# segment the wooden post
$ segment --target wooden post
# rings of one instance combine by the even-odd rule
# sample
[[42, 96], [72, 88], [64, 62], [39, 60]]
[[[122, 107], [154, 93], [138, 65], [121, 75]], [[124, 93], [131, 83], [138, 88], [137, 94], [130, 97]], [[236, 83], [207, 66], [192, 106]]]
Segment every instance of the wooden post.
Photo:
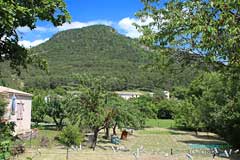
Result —
[[67, 147], [67, 151], [66, 160], [70, 159], [69, 158], [69, 147]]
[[138, 160], [140, 156], [140, 151], [138, 147], [137, 149], [136, 156]]

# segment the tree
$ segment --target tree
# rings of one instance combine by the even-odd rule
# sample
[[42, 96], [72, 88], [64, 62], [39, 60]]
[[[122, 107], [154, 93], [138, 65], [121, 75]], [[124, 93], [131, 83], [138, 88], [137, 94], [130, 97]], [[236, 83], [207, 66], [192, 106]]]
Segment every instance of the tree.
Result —
[[211, 64], [211, 68], [221, 72], [223, 77], [217, 77], [217, 83], [211, 80], [216, 79], [216, 75], [204, 76], [212, 79], [206, 79], [202, 82], [196, 81], [198, 85], [193, 85], [189, 92], [181, 98], [187, 99], [190, 110], [196, 111], [197, 119], [193, 121], [197, 128], [202, 125], [197, 124], [201, 124], [224, 137], [229, 142], [239, 147], [239, 138], [235, 135], [239, 134], [239, 125], [235, 122], [239, 121], [239, 109], [238, 105], [239, 101], [240, 77], [239, 75], [240, 71], [240, 41], [239, 37], [240, 33], [240, 13], [239, 15], [240, 6], [238, 1], [227, 1], [221, 0], [217, 1], [193, 0], [170, 0], [164, 5], [158, 0], [141, 0], [144, 4], [144, 8], [136, 14], [140, 19], [147, 19], [151, 21], [149, 24], [142, 26], [137, 25], [138, 29], [144, 33], [141, 39], [145, 44], [155, 49], [163, 49], [170, 48], [170, 50], [182, 50], [188, 53], [187, 58], [192, 60], [200, 58], [200, 62], [204, 64]]
[[156, 107], [153, 101], [153, 97], [149, 96], [141, 96], [137, 98], [131, 100], [134, 106], [138, 108], [141, 113], [142, 113], [144, 118], [156, 118]]
[[51, 22], [54, 26], [58, 26], [70, 20], [70, 16], [66, 9], [66, 6], [63, 0], [58, 0], [54, 1], [48, 0], [31, 1], [27, 0], [18, 1], [14, 0], [0, 0], [0, 13], [1, 17], [0, 26], [1, 26], [0, 31], [0, 62], [10, 61], [10, 66], [20, 72], [21, 66], [26, 68], [28, 63], [34, 63], [38, 65], [38, 67], [45, 68], [46, 66], [46, 62], [39, 59], [39, 58], [36, 54], [32, 54], [22, 47], [17, 44], [19, 39], [17, 31], [18, 27], [29, 27], [31, 30], [37, 27], [35, 23], [39, 20]]
[[140, 129], [144, 127], [145, 123], [145, 119], [146, 117], [144, 113], [142, 111], [141, 113], [141, 108], [132, 101], [127, 101], [123, 99], [122, 100], [121, 105], [115, 107], [115, 115], [113, 118], [113, 134], [116, 135], [116, 127], [118, 127], [120, 129], [125, 128], [129, 128]]
[[81, 119], [81, 123], [87, 128], [91, 130], [93, 133], [93, 140], [91, 145], [91, 149], [92, 147], [94, 151], [96, 146], [99, 131], [105, 128], [105, 125], [108, 121], [109, 115], [111, 111], [107, 111], [106, 108], [106, 104], [105, 91], [100, 84], [93, 82], [93, 83], [90, 87], [85, 89], [79, 98], [80, 98], [81, 114], [79, 115]]
[[[221, 64], [221, 68], [228, 66], [232, 67], [240, 64], [240, 41], [239, 37], [240, 31], [240, 13], [239, 15], [240, 6], [238, 1], [227, 1], [221, 0], [217, 1], [193, 0], [187, 0], [183, 1], [179, 0], [170, 0], [164, 4], [159, 0], [141, 0], [144, 4], [144, 8], [136, 14], [140, 19], [147, 19], [151, 21], [150, 23], [146, 25], [138, 26], [139, 30], [143, 32], [141, 39], [145, 44], [159, 48], [172, 48], [185, 50], [194, 53], [201, 54], [204, 62], [215, 64]], [[227, 65], [222, 63], [215, 63], [218, 62], [227, 62]], [[195, 57], [193, 54], [190, 59]]]
[[174, 119], [176, 123], [176, 126], [183, 129], [190, 129], [195, 131], [196, 135], [198, 135], [198, 131], [203, 130], [204, 126], [200, 112], [198, 108], [192, 104], [192, 102], [188, 100], [183, 101], [179, 102], [176, 108], [175, 109], [175, 117]]
[[14, 126], [15, 124], [11, 122], [5, 122], [3, 118], [4, 114], [5, 114], [6, 108], [7, 103], [4, 96], [0, 95], [0, 142], [7, 141], [11, 141], [13, 136], [12, 135], [12, 131], [14, 130]]
[[4, 116], [6, 108], [4, 107], [6, 107], [6, 103], [3, 98], [4, 97], [0, 96], [0, 118], [2, 118]]
[[79, 146], [80, 144], [83, 140], [83, 136], [79, 130], [79, 128], [77, 126], [69, 125], [65, 127], [64, 127], [61, 133], [60, 134], [59, 139], [60, 143], [64, 144], [67, 148], [67, 153], [66, 158], [67, 160], [70, 158], [68, 158], [69, 156], [68, 151], [69, 149], [72, 145]]
[[174, 109], [177, 108], [178, 104], [179, 103], [175, 100], [169, 99], [164, 99], [162, 100], [156, 104], [157, 112], [157, 117], [160, 119], [172, 119], [174, 116]]
[[67, 116], [67, 108], [69, 107], [71, 98], [68, 98], [72, 95], [65, 95], [65, 97], [64, 97], [60, 95], [55, 95], [57, 94], [48, 96], [47, 105], [47, 115], [53, 119], [58, 129], [61, 130], [63, 127], [63, 121]]
[[44, 99], [44, 96], [40, 95], [37, 95], [33, 97], [32, 106], [32, 121], [35, 122], [35, 123], [37, 127], [39, 122], [43, 122], [44, 119], [47, 114], [47, 110], [45, 109], [47, 109], [46, 105], [47, 105]]
[[113, 94], [109, 94], [107, 97], [107, 108], [110, 114], [108, 115], [109, 117], [107, 122], [105, 126], [106, 132], [106, 136], [104, 137], [108, 138], [109, 136], [109, 128], [112, 127], [113, 131], [113, 135], [116, 135], [116, 128], [120, 129], [125, 128], [133, 128], [138, 129], [143, 127], [145, 119], [144, 117], [145, 117], [140, 110], [133, 102], [127, 101], [119, 96], [120, 95]]
[[239, 93], [235, 94], [234, 99], [230, 96], [233, 91], [231, 87], [233, 82], [231, 81], [226, 81], [225, 76], [218, 73], [206, 73], [201, 76], [196, 78], [187, 89], [183, 90], [182, 88], [183, 93], [179, 94], [179, 91], [176, 95], [182, 95], [179, 97], [184, 97], [184, 99], [181, 99], [178, 106], [175, 111], [175, 121], [178, 126], [190, 129], [197, 131], [201, 130], [214, 132], [218, 134], [231, 144], [236, 147], [240, 147], [239, 140], [239, 134], [240, 130], [239, 119], [240, 115], [239, 98]]

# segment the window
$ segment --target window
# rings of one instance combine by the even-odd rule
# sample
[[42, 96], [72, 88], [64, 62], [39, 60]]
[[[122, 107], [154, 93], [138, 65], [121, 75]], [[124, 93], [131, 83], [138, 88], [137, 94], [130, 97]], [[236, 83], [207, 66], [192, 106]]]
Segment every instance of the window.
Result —
[[17, 103], [17, 120], [22, 120], [23, 119], [24, 105], [23, 103]]

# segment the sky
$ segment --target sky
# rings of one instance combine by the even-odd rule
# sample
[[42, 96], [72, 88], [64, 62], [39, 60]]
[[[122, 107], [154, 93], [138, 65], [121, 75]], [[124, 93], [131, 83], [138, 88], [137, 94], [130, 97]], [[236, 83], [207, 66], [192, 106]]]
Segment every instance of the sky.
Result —
[[129, 37], [136, 38], [140, 36], [140, 34], [132, 24], [135, 23], [143, 23], [134, 16], [136, 12], [143, 8], [143, 4], [138, 0], [65, 0], [69, 12], [72, 18], [71, 24], [66, 23], [59, 27], [54, 27], [48, 22], [37, 22], [37, 27], [32, 31], [26, 27], [17, 28], [20, 39], [19, 44], [27, 48], [33, 47], [42, 43], [46, 41], [58, 32], [65, 30], [76, 28], [80, 28], [96, 24], [102, 24], [106, 25], [111, 26], [116, 29], [119, 33], [123, 34]]

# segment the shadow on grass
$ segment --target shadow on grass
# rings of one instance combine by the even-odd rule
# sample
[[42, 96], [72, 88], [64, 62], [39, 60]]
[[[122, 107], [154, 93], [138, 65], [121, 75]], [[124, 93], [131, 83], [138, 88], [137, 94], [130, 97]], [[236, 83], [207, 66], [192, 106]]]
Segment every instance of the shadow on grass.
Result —
[[237, 155], [233, 155], [231, 158], [230, 156], [230, 160], [239, 160], [240, 159], [240, 155], [239, 154]]
[[222, 138], [215, 135], [198, 135], [194, 134], [193, 136], [200, 139], [207, 139], [205, 140], [211, 139], [216, 140], [223, 141], [223, 139], [220, 139]]
[[171, 129], [173, 131], [171, 131], [174, 136], [174, 134], [183, 135], [190, 135], [195, 137], [199, 139], [213, 140], [217, 140], [222, 141], [224, 140], [220, 137], [216, 135], [212, 135], [207, 132], [205, 132], [207, 133], [203, 135], [199, 135], [201, 134], [201, 132], [199, 132], [200, 134], [196, 135], [196, 134], [197, 133], [192, 130], [180, 128], [175, 128]]
[[206, 141], [202, 140], [180, 140], [182, 141], [178, 141], [189, 145], [192, 144], [207, 145], [226, 145], [228, 144], [224, 142], [219, 140]]
[[98, 145], [95, 147], [102, 149], [103, 150], [107, 150], [108, 146], [98, 146]]
[[98, 143], [106, 144], [111, 143], [111, 141], [107, 139], [100, 139], [99, 138]]

